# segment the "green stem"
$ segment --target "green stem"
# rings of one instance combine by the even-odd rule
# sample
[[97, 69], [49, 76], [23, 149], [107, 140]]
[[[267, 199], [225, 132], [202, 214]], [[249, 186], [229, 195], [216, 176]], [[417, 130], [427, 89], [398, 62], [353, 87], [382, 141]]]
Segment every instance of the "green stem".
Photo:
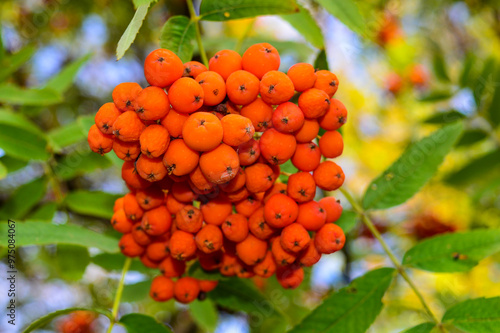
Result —
[[202, 59], [203, 64], [208, 68], [209, 64], [208, 63], [208, 59], [204, 48], [202, 43], [201, 34], [199, 23], [199, 16], [197, 16], [195, 11], [194, 8], [192, 0], [187, 0], [187, 3], [191, 19], [191, 20], [195, 26], [196, 36], [198, 46], [200, 55]]
[[235, 51], [238, 53], [240, 52], [244, 42], [249, 35], [253, 27], [256, 20], [255, 18], [251, 20], [247, 26], [241, 37], [239, 38], [235, 47]]
[[129, 257], [127, 257], [124, 264], [122, 271], [122, 273], [116, 293], [113, 304], [112, 313], [112, 318], [110, 322], [110, 326], [108, 328], [107, 333], [111, 333], [114, 325], [117, 320], [119, 307], [123, 291], [125, 277], [130, 267], [132, 259]]
[[445, 328], [441, 324], [439, 320], [436, 316], [432, 311], [426, 302], [423, 296], [409, 276], [395, 255], [384, 240], [371, 219], [361, 206], [346, 189], [341, 188], [340, 190], [352, 206], [355, 212], [359, 214], [363, 222], [373, 235], [380, 243], [386, 253], [396, 268], [398, 272], [409, 285], [416, 295], [421, 303], [425, 310], [432, 319], [440, 328], [442, 332], [446, 332]]
[[43, 167], [46, 174], [52, 187], [56, 201], [59, 205], [62, 202], [64, 197], [62, 191], [60, 183], [55, 174], [51, 165], [50, 164], [52, 160], [52, 159], [47, 162], [43, 163]]

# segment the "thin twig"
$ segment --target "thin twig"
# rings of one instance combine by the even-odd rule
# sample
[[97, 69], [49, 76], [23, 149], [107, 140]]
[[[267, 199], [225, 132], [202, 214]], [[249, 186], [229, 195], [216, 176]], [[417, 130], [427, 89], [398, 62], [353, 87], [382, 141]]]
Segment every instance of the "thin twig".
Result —
[[192, 0], [187, 0], [187, 3], [192, 23], [195, 25], [196, 37], [200, 55], [203, 63], [207, 68], [208, 66], [208, 59], [204, 48], [202, 43], [201, 34], [199, 23], [199, 16], [197, 16], [195, 11], [194, 8]]
[[119, 308], [120, 303], [123, 291], [125, 277], [130, 267], [132, 259], [129, 257], [127, 257], [124, 264], [122, 271], [122, 273], [116, 293], [113, 304], [112, 313], [112, 318], [110, 324], [108, 328], [107, 333], [111, 333], [114, 325], [117, 320]]

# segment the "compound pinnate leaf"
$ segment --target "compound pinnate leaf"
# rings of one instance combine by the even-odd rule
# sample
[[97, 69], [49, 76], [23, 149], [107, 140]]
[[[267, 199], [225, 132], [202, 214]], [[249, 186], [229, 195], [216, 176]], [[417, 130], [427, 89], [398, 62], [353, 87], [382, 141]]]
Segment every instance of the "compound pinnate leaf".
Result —
[[460, 121], [443, 127], [425, 138], [409, 146], [403, 154], [381, 175], [370, 184], [365, 193], [363, 200], [363, 207], [366, 209], [382, 209], [392, 207], [403, 203], [410, 198], [435, 174], [445, 157], [451, 149], [462, 132], [463, 125]]
[[45, 86], [47, 88], [53, 89], [60, 93], [64, 93], [72, 84], [75, 78], [79, 71], [82, 67], [90, 58], [90, 54], [88, 54], [73, 62], [66, 66], [57, 74], [49, 79], [49, 80]]
[[147, 14], [150, 3], [146, 3], [139, 6], [136, 11], [133, 17], [125, 31], [121, 37], [118, 43], [116, 51], [117, 60], [121, 59], [125, 53], [130, 47], [134, 41], [140, 29]]
[[98, 309], [78, 307], [74, 307], [56, 311], [46, 315], [36, 320], [29, 325], [22, 333], [28, 333], [43, 327], [52, 321], [56, 317], [69, 314], [73, 312], [80, 311], [88, 311], [93, 312], [104, 315], [111, 319], [112, 315], [110, 311], [102, 309]]
[[21, 219], [42, 199], [46, 191], [46, 187], [47, 183], [46, 179], [42, 177], [20, 186], [14, 192], [3, 204], [0, 210], [0, 217], [4, 219]]
[[460, 232], [436, 236], [423, 241], [407, 251], [403, 259], [403, 264], [409, 266], [433, 272], [464, 272], [469, 270], [478, 264], [479, 260], [500, 251], [500, 230], [496, 229], [481, 229], [465, 232]]
[[350, 231], [355, 227], [358, 220], [357, 218], [357, 214], [356, 213], [352, 211], [348, 211], [344, 210], [342, 214], [338, 220], [334, 223], [341, 227], [343, 231], [347, 234]]
[[402, 332], [400, 333], [430, 333], [436, 325], [433, 323], [429, 322], [427, 323], [423, 323], [409, 329], [405, 330]]
[[196, 300], [189, 304], [190, 309], [190, 313], [193, 318], [198, 324], [202, 328], [209, 332], [215, 331], [217, 325], [218, 317], [218, 313], [216, 307], [210, 299], [205, 299], [204, 301], [200, 301]]
[[224, 21], [228, 20], [252, 17], [263, 15], [286, 14], [299, 12], [299, 8], [294, 0], [236, 0], [203, 0], [200, 7], [200, 19], [210, 21]]
[[[23, 246], [38, 245], [61, 244], [79, 245], [86, 247], [94, 247], [106, 252], [119, 252], [118, 241], [113, 238], [79, 226], [69, 224], [57, 225], [45, 222], [36, 221], [28, 221], [24, 222], [16, 222], [15, 226], [16, 230], [16, 246]], [[0, 223], [0, 234], [7, 234], [7, 223]]]
[[36, 51], [36, 47], [33, 45], [28, 45], [16, 53], [4, 58], [0, 63], [0, 81], [7, 79], [10, 75], [16, 71], [28, 61], [33, 55]]
[[305, 8], [299, 5], [299, 12], [294, 14], [282, 15], [280, 16], [293, 26], [299, 33], [303, 35], [305, 39], [315, 47], [319, 49], [324, 48], [324, 42], [322, 32], [316, 21], [309, 11]]
[[318, 54], [314, 62], [314, 68], [317, 70], [328, 70], [329, 68], [326, 52], [323, 48]]
[[119, 323], [123, 325], [127, 330], [128, 333], [141, 333], [145, 332], [152, 333], [169, 333], [173, 331], [166, 326], [162, 324], [157, 321], [153, 317], [141, 314], [136, 313], [132, 313], [124, 316], [120, 319]]
[[500, 164], [500, 149], [496, 149], [481, 156], [471, 161], [460, 169], [446, 176], [445, 181], [450, 184], [457, 186], [461, 186], [469, 184], [478, 179], [487, 175], [487, 174], [497, 172], [496, 170]]
[[500, 325], [500, 297], [495, 297], [491, 298], [480, 298], [467, 300], [454, 306], [447, 310], [443, 317], [442, 322], [447, 325], [449, 324], [467, 333], [483, 333], [498, 332]]
[[70, 209], [74, 212], [85, 215], [99, 217], [108, 219], [112, 217], [113, 213], [113, 207], [115, 200], [119, 198], [120, 196], [98, 191], [89, 191], [79, 190], [70, 193], [66, 198], [65, 202], [69, 209]]
[[382, 268], [370, 272], [352, 281], [350, 285], [340, 290], [329, 297], [299, 324], [292, 329], [289, 333], [316, 332], [340, 332], [361, 333], [366, 331], [371, 325], [382, 309], [383, 305], [382, 298], [395, 275], [395, 270], [391, 268]]
[[44, 106], [56, 104], [62, 101], [62, 96], [59, 92], [55, 90], [50, 88], [34, 89], [25, 89], [15, 85], [11, 84], [2, 84], [0, 87], [0, 102], [16, 105]]
[[183, 62], [187, 62], [191, 60], [194, 48], [195, 32], [195, 27], [192, 21], [186, 16], [178, 15], [180, 16], [174, 16], [168, 19], [162, 29], [160, 39], [160, 47], [170, 50], [177, 54]]
[[462, 135], [456, 144], [457, 147], [462, 146], [466, 146], [474, 144], [487, 138], [488, 137], [488, 133], [483, 130], [479, 129], [472, 129], [470, 130], [464, 131]]
[[361, 35], [366, 35], [367, 31], [366, 21], [361, 14], [359, 9], [354, 1], [350, 0], [335, 1], [327, 0], [317, 0], [319, 4], [323, 6], [329, 13], [335, 17], [353, 31]]

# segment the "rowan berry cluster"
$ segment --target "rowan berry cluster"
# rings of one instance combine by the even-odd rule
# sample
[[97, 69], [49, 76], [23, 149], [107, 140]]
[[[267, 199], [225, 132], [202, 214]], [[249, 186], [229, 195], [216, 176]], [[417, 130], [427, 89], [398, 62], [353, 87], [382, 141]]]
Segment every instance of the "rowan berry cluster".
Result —
[[[208, 271], [218, 270], [222, 275], [249, 278], [255, 275], [266, 278], [275, 274], [282, 287], [295, 288], [302, 282], [304, 274], [302, 266], [313, 266], [323, 254], [333, 253], [343, 247], [346, 235], [335, 223], [343, 210], [336, 198], [328, 197], [314, 202], [317, 188], [327, 191], [337, 190], [344, 182], [344, 173], [336, 163], [328, 159], [338, 157], [343, 152], [343, 141], [338, 129], [346, 122], [347, 112], [343, 104], [333, 97], [338, 87], [338, 80], [335, 74], [325, 70], [316, 71], [311, 64], [301, 63], [292, 66], [286, 74], [279, 71], [280, 59], [277, 49], [266, 43], [252, 45], [241, 57], [236, 51], [222, 50], [210, 59], [208, 70], [202, 63], [192, 61], [184, 63], [170, 50], [158, 49], [147, 55], [144, 68], [149, 87], [142, 89], [137, 83], [122, 83], [113, 90], [113, 102], [102, 105], [89, 132], [89, 143], [92, 150], [102, 155], [113, 150], [123, 161], [122, 176], [131, 192], [115, 202], [112, 227], [123, 234], [118, 245], [125, 256], [139, 257], [145, 266], [160, 269], [162, 275], [154, 278], [150, 294], [156, 301], [165, 301], [173, 297], [180, 302], [187, 303], [217, 286], [217, 281], [200, 281], [185, 275], [186, 266], [197, 260], [202, 269]], [[290, 160], [299, 171], [289, 176], [287, 183], [279, 181], [280, 165]], [[319, 138], [320, 127], [327, 131]], [[298, 97], [298, 104], [289, 101]]]

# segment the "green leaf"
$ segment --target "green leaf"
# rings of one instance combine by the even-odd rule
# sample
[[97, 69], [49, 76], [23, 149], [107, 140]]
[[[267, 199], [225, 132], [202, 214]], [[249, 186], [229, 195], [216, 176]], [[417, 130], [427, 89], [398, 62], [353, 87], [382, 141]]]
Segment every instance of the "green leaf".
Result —
[[[67, 244], [78, 245], [86, 247], [94, 247], [106, 252], [114, 253], [119, 251], [117, 240], [110, 237], [83, 227], [69, 224], [57, 225], [43, 222], [28, 221], [24, 222], [18, 222], [15, 224], [16, 232], [16, 245], [21, 246], [59, 244]], [[0, 234], [6, 234], [7, 228], [7, 223], [0, 223]]]
[[144, 5], [149, 5], [157, 2], [159, 0], [133, 0], [134, 6], [137, 9], [139, 6]]
[[500, 229], [479, 229], [477, 230], [440, 235], [422, 241], [406, 252], [403, 261], [404, 265], [421, 269], [433, 272], [464, 272], [469, 270], [478, 264], [479, 260], [500, 251]]
[[436, 113], [432, 115], [423, 121], [424, 123], [431, 124], [446, 124], [466, 118], [466, 116], [462, 113], [455, 110], [450, 110], [452, 111], [440, 112]]
[[341, 217], [334, 223], [341, 227], [345, 234], [346, 234], [350, 231], [355, 227], [358, 220], [357, 218], [357, 214], [353, 211], [349, 211], [343, 210]]
[[86, 147], [84, 151], [78, 150], [66, 155], [60, 160], [59, 160], [54, 169], [55, 174], [62, 180], [68, 180], [81, 175], [92, 172], [97, 169], [104, 169], [109, 168], [112, 164], [111, 160], [105, 156], [102, 156], [91, 151]]
[[210, 299], [206, 299], [203, 301], [196, 300], [189, 304], [190, 309], [190, 313], [192, 317], [199, 327], [206, 331], [211, 332], [215, 331], [217, 324], [218, 318], [218, 314], [217, 310], [215, 306]]
[[86, 138], [91, 126], [95, 124], [95, 115], [87, 115], [89, 116], [84, 116], [78, 117], [77, 121], [80, 125], [83, 132]]
[[7, 169], [8, 173], [12, 173], [21, 169], [25, 167], [29, 163], [25, 160], [22, 160], [15, 158], [11, 156], [6, 155], [1, 157], [0, 156], [0, 161]]
[[50, 88], [62, 94], [72, 85], [76, 76], [81, 68], [90, 58], [90, 54], [88, 54], [66, 66], [57, 74], [49, 79], [45, 86], [46, 88]]
[[46, 315], [36, 320], [29, 325], [22, 333], [28, 333], [40, 328], [42, 328], [51, 322], [56, 317], [69, 314], [73, 312], [80, 311], [88, 311], [93, 312], [104, 315], [111, 319], [112, 315], [110, 311], [102, 309], [96, 309], [80, 307], [76, 307], [72, 308], [68, 308], [63, 310], [59, 310]]
[[462, 131], [463, 125], [460, 121], [443, 127], [425, 138], [409, 146], [403, 154], [381, 175], [370, 184], [365, 193], [363, 200], [363, 207], [366, 209], [382, 209], [392, 207], [403, 203], [410, 198], [435, 174], [446, 155], [451, 149]]
[[[291, 161], [292, 160], [287, 160], [286, 162], [281, 165], [280, 166], [281, 171], [292, 174], [298, 172], [298, 170], [293, 164]], [[281, 174], [280, 174], [279, 178], [281, 182], [282, 182], [286, 184], [288, 181], [288, 176]]]
[[16, 53], [7, 57], [2, 59], [0, 63], [0, 81], [3, 81], [9, 77], [13, 73], [16, 71], [30, 59], [36, 51], [36, 47], [33, 45], [28, 45]]
[[153, 317], [141, 314], [135, 313], [131, 313], [133, 314], [128, 314], [122, 317], [119, 322], [126, 327], [128, 333], [141, 333], [145, 332], [152, 333], [168, 333], [172, 332], [169, 328], [158, 322]]
[[495, 84], [493, 83], [493, 79], [495, 71], [496, 66], [496, 62], [495, 57], [491, 56], [484, 60], [484, 64], [481, 72], [474, 82], [473, 87], [473, 93], [476, 104], [479, 110], [482, 108], [483, 96], [485, 92], [489, 92], [494, 89]]
[[191, 60], [193, 55], [195, 35], [195, 26], [189, 18], [185, 16], [180, 15], [170, 17], [161, 30], [160, 43], [160, 47], [170, 50], [177, 54], [183, 62], [187, 62]]
[[332, 1], [330, 0], [317, 0], [319, 4], [323, 6], [329, 13], [335, 17], [353, 31], [363, 36], [367, 34], [367, 27], [365, 18], [361, 14], [356, 4], [353, 0]]
[[38, 105], [43, 106], [56, 104], [62, 101], [62, 95], [55, 90], [50, 88], [32, 89], [26, 89], [10, 84], [0, 84], [0, 102], [9, 104], [18, 105]]
[[148, 297], [151, 286], [152, 280], [147, 280], [132, 284], [126, 284], [124, 287], [122, 297], [122, 302], [138, 302], [143, 300]]
[[257, 290], [250, 280], [246, 280], [232, 277], [219, 282], [217, 287], [208, 294], [208, 297], [216, 303], [226, 308], [238, 311], [242, 311], [250, 313], [260, 313], [263, 307], [265, 307], [268, 314], [279, 314], [278, 310], [274, 308], [272, 303], [264, 297], [261, 292]]
[[116, 51], [117, 60], [119, 60], [123, 57], [125, 53], [130, 47], [134, 41], [140, 29], [147, 14], [150, 3], [148, 3], [139, 6], [136, 11], [133, 17], [125, 31], [121, 37], [118, 43]]
[[496, 83], [494, 86], [494, 91], [493, 96], [491, 100], [491, 102], [487, 111], [487, 114], [490, 121], [494, 128], [500, 124], [500, 83], [499, 85], [500, 79], [500, 66], [497, 66], [497, 70], [495, 74], [494, 81]]
[[310, 43], [315, 47], [319, 49], [324, 49], [324, 41], [323, 37], [322, 32], [316, 21], [308, 10], [302, 6], [298, 5], [300, 12], [293, 14], [281, 15], [281, 18], [289, 23]]
[[462, 135], [456, 144], [457, 148], [459, 146], [468, 146], [474, 144], [483, 140], [487, 138], [489, 134], [480, 129], [471, 129], [473, 130], [468, 130], [464, 131]]
[[83, 246], [59, 244], [57, 247], [57, 254], [50, 258], [50, 264], [54, 270], [54, 277], [62, 278], [68, 281], [76, 282], [80, 281], [85, 271], [87, 266], [90, 262], [89, 250]]
[[0, 209], [0, 217], [3, 219], [21, 219], [42, 199], [46, 191], [46, 179], [42, 177], [21, 186], [17, 188], [11, 196], [5, 201]]
[[115, 200], [121, 196], [98, 191], [92, 191], [78, 190], [68, 194], [65, 200], [65, 202], [69, 209], [79, 214], [109, 219], [113, 216], [113, 208]]
[[452, 91], [446, 90], [434, 90], [418, 98], [419, 101], [424, 102], [435, 102], [442, 101], [450, 99], [453, 95]]
[[329, 68], [326, 52], [323, 48], [318, 54], [314, 62], [314, 68], [317, 70], [328, 70]]
[[37, 160], [44, 161], [48, 160], [50, 156], [46, 149], [47, 145], [47, 141], [44, 137], [22, 128], [15, 126], [0, 123], [0, 148], [4, 150], [6, 154], [25, 161]]
[[412, 328], [406, 330], [400, 333], [430, 333], [435, 326], [435, 324], [430, 322], [426, 323], [423, 323], [416, 326]]
[[435, 49], [433, 53], [433, 57], [432, 61], [434, 72], [437, 78], [440, 80], [444, 82], [449, 82], [450, 80], [446, 66], [446, 62], [443, 55], [442, 51], [435, 44]]
[[53, 202], [47, 202], [39, 207], [27, 216], [27, 219], [31, 220], [48, 221], [52, 221], [57, 210], [57, 203]]
[[500, 325], [500, 297], [495, 297], [491, 298], [480, 298], [467, 300], [448, 309], [443, 317], [442, 322], [446, 324], [450, 324], [463, 331], [469, 333], [484, 333], [497, 332]]
[[472, 76], [473, 71], [476, 59], [475, 55], [471, 52], [466, 55], [466, 56], [464, 60], [462, 69], [460, 75], [459, 79], [459, 83], [461, 87], [470, 87], [472, 84], [471, 76]]
[[[122, 271], [126, 258], [125, 256], [120, 253], [101, 253], [92, 257], [91, 258], [91, 262], [109, 271]], [[152, 269], [145, 267], [138, 259], [133, 259], [130, 267], [130, 271], [136, 271], [140, 272], [147, 273], [152, 271]], [[118, 242], [118, 240], [115, 241]]]
[[200, 8], [200, 19], [211, 21], [222, 21], [259, 16], [263, 15], [286, 14], [297, 12], [299, 12], [299, 9], [294, 0], [282, 0], [278, 1], [258, 0], [240, 0], [236, 1], [232, 0], [202, 0]]
[[45, 138], [45, 133], [34, 123], [29, 119], [22, 114], [9, 111], [5, 109], [0, 109], [0, 124], [11, 125], [20, 128], [38, 135]]
[[469, 184], [478, 179], [490, 173], [497, 172], [498, 168], [500, 164], [500, 149], [498, 149], [487, 153], [471, 161], [460, 169], [448, 175], [444, 180], [448, 183], [457, 186], [461, 186]]
[[350, 285], [331, 295], [299, 324], [292, 329], [289, 333], [314, 332], [336, 332], [363, 333], [369, 328], [382, 309], [383, 306], [382, 299], [392, 280], [395, 274], [395, 270], [391, 268], [381, 268], [370, 272], [352, 281]]
[[8, 170], [6, 166], [1, 162], [1, 159], [0, 162], [0, 180], [4, 179], [7, 175], [8, 174]]
[[60, 152], [64, 148], [73, 144], [77, 143], [86, 139], [87, 135], [83, 132], [82, 127], [78, 120], [71, 123], [54, 129], [50, 131], [47, 135], [49, 142], [51, 146], [55, 151]]
[[202, 269], [200, 264], [198, 263], [200, 262], [194, 262], [189, 268], [188, 272], [188, 276], [189, 276], [202, 280], [219, 280], [227, 278], [221, 274], [218, 270], [212, 271], [206, 271]]

